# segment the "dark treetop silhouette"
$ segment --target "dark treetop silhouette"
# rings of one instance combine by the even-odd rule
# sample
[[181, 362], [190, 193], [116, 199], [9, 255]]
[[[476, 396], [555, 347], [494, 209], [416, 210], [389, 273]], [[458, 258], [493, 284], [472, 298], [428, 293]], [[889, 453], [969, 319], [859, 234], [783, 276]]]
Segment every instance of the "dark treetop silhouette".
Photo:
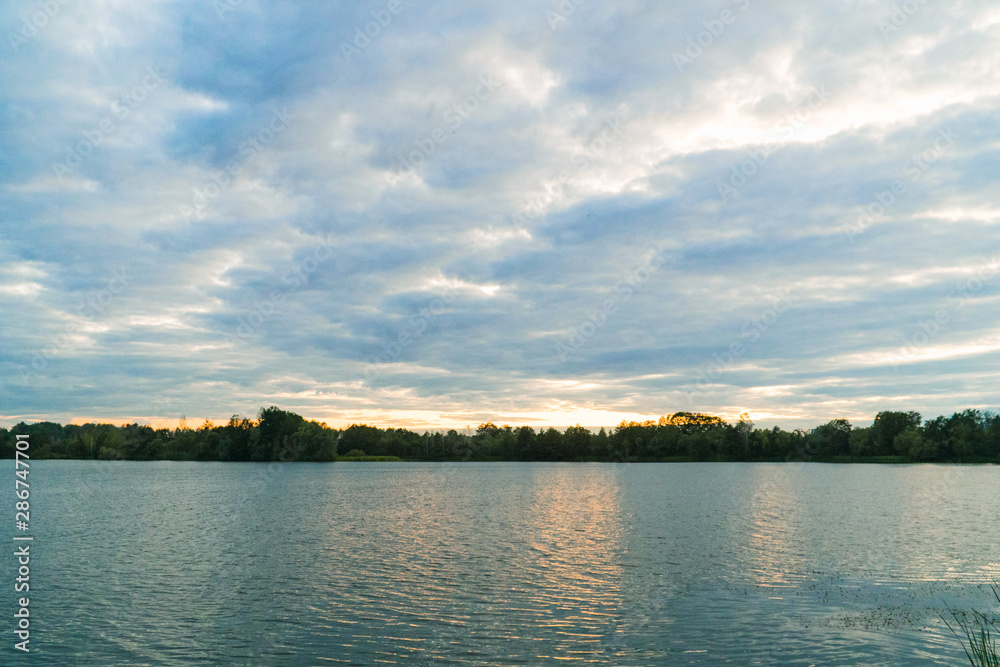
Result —
[[361, 424], [338, 430], [273, 406], [261, 409], [255, 420], [234, 415], [227, 424], [218, 426], [207, 421], [198, 428], [155, 429], [137, 424], [118, 426], [107, 424], [61, 425], [53, 422], [19, 423], [9, 430], [0, 428], [0, 457], [13, 459], [15, 434], [30, 434], [32, 458], [63, 459], [245, 461], [327, 461], [379, 457], [396, 457], [409, 460], [655, 461], [761, 461], [906, 462], [915, 461], [1000, 462], [1000, 416], [971, 408], [923, 423], [917, 412], [880, 411], [870, 427], [855, 428], [845, 419], [836, 419], [810, 430], [759, 429], [745, 417], [733, 425], [713, 415], [682, 412], [643, 422], [623, 422], [609, 432], [602, 428], [596, 433], [578, 425], [560, 431], [551, 427], [537, 432], [533, 428], [482, 423], [473, 436], [454, 431], [417, 433], [403, 428], [382, 428]]

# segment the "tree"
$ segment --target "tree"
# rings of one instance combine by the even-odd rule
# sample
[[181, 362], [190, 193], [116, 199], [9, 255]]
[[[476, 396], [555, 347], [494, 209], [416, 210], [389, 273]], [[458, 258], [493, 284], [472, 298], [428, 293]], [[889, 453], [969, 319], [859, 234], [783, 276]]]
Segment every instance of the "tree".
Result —
[[[627, 460], [633, 457], [642, 457], [646, 455], [646, 450], [651, 445], [658, 423], [651, 420], [640, 422], [626, 420], [621, 422], [615, 429], [610, 437], [611, 449], [611, 456], [613, 460]], [[668, 423], [662, 417], [659, 424]]]
[[561, 458], [565, 460], [576, 460], [586, 458], [590, 452], [590, 446], [591, 432], [586, 428], [577, 424], [566, 429], [563, 435], [563, 450]]
[[986, 451], [986, 431], [988, 427], [983, 415], [980, 411], [973, 409], [968, 409], [958, 413], [954, 413], [947, 421], [947, 443], [953, 453], [960, 458], [970, 458], [977, 455], [984, 455]]
[[557, 460], [563, 449], [563, 435], [554, 428], [550, 427], [537, 435], [536, 442], [536, 455], [539, 460]]
[[98, 426], [98, 433], [96, 445], [98, 450], [98, 458], [104, 460], [116, 460], [124, 458], [125, 439], [120, 428], [108, 424]]
[[691, 432], [682, 435], [679, 441], [679, 445], [684, 452], [689, 456], [697, 460], [702, 461], [710, 459], [714, 451], [713, 443], [707, 432]]
[[891, 455], [894, 451], [893, 444], [896, 436], [909, 428], [918, 428], [921, 423], [921, 415], [916, 412], [883, 411], [877, 414], [873, 424], [871, 433], [876, 455]]
[[678, 454], [678, 444], [681, 433], [680, 429], [676, 426], [670, 425], [658, 425], [656, 428], [649, 446], [649, 451], [652, 456], [658, 458], [670, 457]]
[[389, 428], [384, 431], [379, 441], [378, 455], [387, 456], [396, 456], [402, 458], [419, 458], [424, 448], [423, 439], [416, 433], [406, 429]]
[[6, 428], [0, 428], [0, 458], [6, 459], [15, 457], [15, 448], [13, 435]]
[[936, 458], [938, 451], [937, 443], [923, 436], [920, 429], [912, 427], [905, 430], [894, 438], [894, 447], [898, 453], [907, 455], [917, 460], [930, 460]]
[[305, 422], [304, 418], [294, 413], [285, 411], [275, 406], [271, 406], [267, 408], [261, 408], [258, 414], [258, 422], [251, 440], [251, 458], [256, 461], [295, 460], [296, 452], [292, 449], [293, 443], [290, 438]]
[[468, 459], [470, 456], [470, 450], [466, 443], [467, 439], [463, 434], [459, 434], [455, 429], [449, 429], [445, 437], [446, 458], [456, 458], [460, 459], [464, 458]]
[[323, 461], [334, 461], [337, 457], [337, 448], [338, 432], [316, 421], [307, 421], [292, 435], [292, 449], [298, 453], [298, 460], [322, 462]]
[[680, 427], [681, 431], [686, 434], [704, 432], [726, 425], [726, 422], [718, 416], [700, 413], [682, 412], [677, 412], [667, 418], [660, 418], [659, 425], [672, 425]]
[[849, 449], [851, 454], [855, 456], [868, 456], [872, 454], [874, 450], [874, 446], [871, 433], [871, 427], [865, 428], [856, 428], [851, 431], [849, 435]]
[[352, 424], [346, 430], [342, 432], [338, 444], [338, 453], [345, 454], [351, 450], [357, 449], [372, 453], [377, 452], [379, 448], [379, 444], [381, 437], [381, 432], [378, 428], [364, 424]]
[[778, 426], [774, 426], [770, 431], [761, 432], [761, 453], [764, 458], [781, 460], [786, 459], [793, 450], [792, 439], [792, 434], [782, 430]]
[[517, 442], [513, 429], [509, 425], [497, 426], [491, 422], [481, 424], [477, 429], [475, 438], [478, 451], [482, 457], [490, 459], [509, 459], [516, 456]]
[[531, 426], [521, 426], [515, 430], [518, 457], [523, 460], [534, 460], [535, 456], [535, 448], [536, 434], [534, 430]]
[[487, 438], [499, 433], [500, 428], [490, 421], [485, 423], [481, 423], [477, 429], [476, 434], [477, 436]]
[[749, 457], [750, 451], [750, 437], [755, 425], [750, 418], [749, 413], [745, 412], [740, 414], [740, 420], [734, 427], [738, 439], [742, 448], [744, 456]]
[[603, 460], [610, 456], [610, 444], [608, 434], [603, 426], [598, 433], [590, 438], [591, 455], [596, 459]]
[[251, 461], [250, 439], [255, 426], [249, 418], [241, 418], [239, 414], [234, 414], [222, 429], [222, 441], [220, 445], [223, 459], [230, 461]]
[[813, 445], [812, 449], [820, 456], [836, 456], [849, 454], [851, 450], [850, 441], [850, 436], [852, 428], [848, 420], [844, 419], [835, 419], [813, 430], [812, 437]]
[[984, 452], [986, 456], [993, 458], [1000, 456], [1000, 415], [996, 415], [989, 413], [985, 413], [984, 418], [984, 422], [986, 430], [984, 436]]
[[134, 423], [122, 427], [121, 431], [124, 438], [124, 444], [122, 454], [124, 459], [133, 460], [152, 460], [158, 457], [159, 453], [153, 450], [152, 444], [155, 439], [155, 432], [151, 427]]

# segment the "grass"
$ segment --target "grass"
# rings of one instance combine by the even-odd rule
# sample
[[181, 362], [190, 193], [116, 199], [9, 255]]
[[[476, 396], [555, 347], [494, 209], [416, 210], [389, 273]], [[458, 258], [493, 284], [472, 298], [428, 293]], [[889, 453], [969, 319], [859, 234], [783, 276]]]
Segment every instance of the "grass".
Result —
[[337, 461], [346, 462], [356, 462], [360, 461], [371, 462], [399, 462], [404, 459], [394, 456], [373, 456], [365, 455], [363, 456], [341, 456], [336, 459]]
[[[994, 631], [1000, 632], [996, 622], [980, 612], [973, 609], [971, 619], [963, 612], [957, 612], [948, 607], [950, 613], [958, 630], [942, 615], [942, 619], [950, 630], [963, 644], [963, 648], [971, 664], [975, 667], [1000, 667], [1000, 660], [998, 656]], [[990, 584], [994, 596], [1000, 603], [1000, 585], [994, 582]]]

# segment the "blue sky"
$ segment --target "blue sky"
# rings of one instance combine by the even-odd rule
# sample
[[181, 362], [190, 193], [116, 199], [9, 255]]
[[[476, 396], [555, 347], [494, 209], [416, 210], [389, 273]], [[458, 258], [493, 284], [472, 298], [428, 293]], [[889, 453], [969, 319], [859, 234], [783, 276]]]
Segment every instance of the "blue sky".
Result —
[[885, 409], [919, 410], [927, 418], [969, 407], [997, 409], [1000, 261], [996, 175], [1000, 172], [1000, 8], [986, 1], [926, 2], [643, 1], [437, 2], [87, 2], [53, 0], [0, 6], [0, 282], [2, 394], [0, 421], [137, 421], [155, 424], [220, 420], [273, 404], [334, 425], [362, 422], [423, 428], [497, 423], [606, 425], [685, 410], [751, 415], [758, 424], [808, 427], [843, 416], [861, 425]]

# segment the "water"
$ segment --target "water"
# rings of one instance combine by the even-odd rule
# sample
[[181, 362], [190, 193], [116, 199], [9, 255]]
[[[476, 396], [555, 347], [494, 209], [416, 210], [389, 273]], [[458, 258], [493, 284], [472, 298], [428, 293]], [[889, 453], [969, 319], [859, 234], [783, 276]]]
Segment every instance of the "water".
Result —
[[[41, 461], [32, 463], [31, 656], [12, 651], [11, 621], [5, 621], [0, 663], [16, 665], [308, 665], [351, 664], [534, 665], [573, 662], [602, 665], [771, 664], [830, 665], [958, 665], [966, 658], [939, 618], [946, 605], [997, 612], [986, 582], [1000, 577], [1000, 522], [994, 504], [1000, 469], [991, 467], [782, 464], [670, 464], [422, 463], [248, 464]], [[14, 609], [14, 557], [3, 556], [0, 614], [10, 620]]]

